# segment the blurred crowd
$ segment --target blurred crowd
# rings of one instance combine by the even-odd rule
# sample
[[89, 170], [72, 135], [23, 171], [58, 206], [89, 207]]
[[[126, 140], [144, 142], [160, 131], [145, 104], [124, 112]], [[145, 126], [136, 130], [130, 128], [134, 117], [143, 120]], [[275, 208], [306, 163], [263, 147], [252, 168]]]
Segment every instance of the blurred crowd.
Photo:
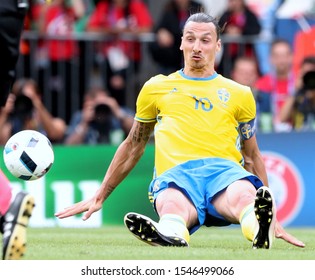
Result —
[[[1, 134], [0, 144], [4, 144], [12, 134], [22, 129], [35, 129], [44, 133], [54, 142], [70, 145], [81, 144], [119, 144], [131, 127], [135, 109], [127, 102], [130, 89], [129, 77], [147, 70], [140, 68], [146, 54], [154, 65], [152, 75], [160, 73], [167, 75], [182, 67], [182, 57], [179, 48], [183, 24], [192, 12], [205, 11], [218, 18], [222, 31], [223, 48], [217, 59], [217, 72], [251, 88], [257, 103], [257, 128], [260, 133], [302, 131], [315, 131], [315, 0], [267, 0], [263, 1], [253, 0], [165, 0], [161, 1], [147, 0], [56, 0], [50, 1], [30, 0], [28, 13], [25, 22], [25, 31], [30, 31], [38, 35], [37, 41], [22, 39], [20, 50], [24, 69], [16, 81], [5, 108], [0, 114], [0, 129], [5, 132]], [[87, 57], [100, 78], [99, 83], [87, 83], [86, 75], [95, 75], [86, 71]], [[93, 52], [84, 43], [85, 34], [92, 34], [101, 38], [93, 43]], [[76, 102], [78, 110], [65, 109], [64, 114], [60, 114], [59, 104], [56, 100], [58, 95], [69, 108]], [[147, 34], [153, 35], [148, 42], [145, 55], [143, 49], [143, 43], [138, 39]], [[51, 90], [49, 100], [43, 93], [48, 86]], [[79, 90], [73, 90], [73, 84], [80, 84]], [[48, 84], [46, 76], [50, 77]]]

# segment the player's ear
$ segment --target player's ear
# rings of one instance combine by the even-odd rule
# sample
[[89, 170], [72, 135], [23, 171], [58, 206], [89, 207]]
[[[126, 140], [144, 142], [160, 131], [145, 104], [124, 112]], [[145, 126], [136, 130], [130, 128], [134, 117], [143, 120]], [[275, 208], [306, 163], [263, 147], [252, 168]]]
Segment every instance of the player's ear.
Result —
[[178, 49], [183, 50], [182, 44], [183, 40], [183, 37], [181, 37], [181, 41], [180, 48]]
[[220, 38], [217, 42], [216, 50], [216, 54], [217, 53], [221, 51], [221, 40]]

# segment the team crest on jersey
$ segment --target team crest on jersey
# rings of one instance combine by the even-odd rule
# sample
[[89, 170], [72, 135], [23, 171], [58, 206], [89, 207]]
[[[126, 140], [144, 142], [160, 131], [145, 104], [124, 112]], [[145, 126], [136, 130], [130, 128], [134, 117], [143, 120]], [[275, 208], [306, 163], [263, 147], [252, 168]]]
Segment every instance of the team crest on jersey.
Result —
[[223, 103], [227, 103], [228, 102], [230, 98], [230, 93], [224, 88], [220, 88], [222, 89], [219, 89], [217, 93], [219, 98]]

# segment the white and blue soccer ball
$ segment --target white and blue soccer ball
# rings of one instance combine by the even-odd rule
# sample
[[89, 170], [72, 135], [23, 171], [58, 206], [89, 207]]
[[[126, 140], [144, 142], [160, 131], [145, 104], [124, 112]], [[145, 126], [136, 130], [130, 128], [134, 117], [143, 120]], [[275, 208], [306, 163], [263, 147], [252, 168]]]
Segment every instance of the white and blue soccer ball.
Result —
[[40, 178], [48, 172], [53, 164], [54, 160], [54, 154], [52, 144], [46, 136], [39, 132], [32, 130], [23, 130], [13, 135], [4, 146], [3, 157], [5, 165], [12, 175], [23, 180], [35, 180]]

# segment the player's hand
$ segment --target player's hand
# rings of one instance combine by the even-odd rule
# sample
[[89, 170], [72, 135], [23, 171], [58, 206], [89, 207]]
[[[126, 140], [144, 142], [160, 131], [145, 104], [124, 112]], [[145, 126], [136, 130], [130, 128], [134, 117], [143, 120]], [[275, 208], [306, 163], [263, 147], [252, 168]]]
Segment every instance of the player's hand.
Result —
[[55, 213], [55, 216], [60, 219], [66, 218], [71, 216], [85, 212], [87, 212], [83, 215], [82, 220], [86, 220], [95, 212], [99, 211], [102, 207], [103, 202], [99, 199], [97, 193], [95, 196], [91, 198], [77, 203], [71, 206], [66, 208], [63, 210], [59, 212]]
[[301, 241], [299, 240], [295, 237], [286, 232], [277, 220], [275, 227], [275, 236], [276, 238], [280, 238], [293, 245], [304, 248], [305, 246], [305, 244]]

